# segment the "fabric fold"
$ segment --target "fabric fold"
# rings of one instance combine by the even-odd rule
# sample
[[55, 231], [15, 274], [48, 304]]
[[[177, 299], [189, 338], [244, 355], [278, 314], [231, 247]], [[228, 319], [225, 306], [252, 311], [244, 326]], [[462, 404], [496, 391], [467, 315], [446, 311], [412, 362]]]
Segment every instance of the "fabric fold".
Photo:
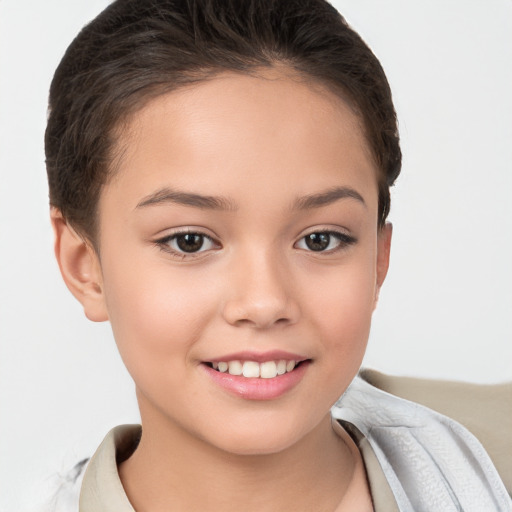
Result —
[[357, 376], [346, 392], [332, 409], [333, 418], [353, 423], [368, 440], [386, 476], [401, 511], [444, 512], [512, 512], [512, 502], [495, 468], [485, 450], [477, 439], [459, 423], [430, 409], [387, 393], [372, 386]]

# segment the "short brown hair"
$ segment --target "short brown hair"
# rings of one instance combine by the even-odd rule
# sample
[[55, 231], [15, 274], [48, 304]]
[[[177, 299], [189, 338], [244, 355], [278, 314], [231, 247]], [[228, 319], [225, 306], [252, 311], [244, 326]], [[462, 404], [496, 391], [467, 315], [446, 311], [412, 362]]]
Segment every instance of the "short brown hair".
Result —
[[379, 61], [357, 33], [351, 29], [340, 14], [325, 0], [116, 0], [81, 31], [68, 48], [56, 71], [50, 88], [49, 115], [45, 139], [45, 146], [51, 205], [57, 207], [76, 230], [94, 243], [96, 232], [96, 209], [102, 185], [106, 183], [111, 172], [116, 129], [136, 108], [140, 108], [150, 98], [191, 83], [205, 80], [223, 71], [250, 72], [259, 68], [282, 64], [329, 87], [349, 101], [362, 120], [368, 142], [379, 170], [379, 226], [384, 224], [390, 208], [389, 189], [401, 171], [401, 156], [396, 116], [388, 83]]

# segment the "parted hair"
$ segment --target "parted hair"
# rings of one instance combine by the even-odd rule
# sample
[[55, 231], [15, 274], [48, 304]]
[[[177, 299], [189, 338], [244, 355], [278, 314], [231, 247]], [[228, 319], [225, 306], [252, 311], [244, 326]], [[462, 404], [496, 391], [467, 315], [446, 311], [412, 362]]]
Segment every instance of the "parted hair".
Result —
[[97, 227], [97, 206], [101, 189], [115, 171], [116, 140], [123, 125], [136, 110], [142, 107], [152, 98], [185, 85], [208, 80], [223, 72], [253, 73], [262, 68], [283, 65], [304, 77], [326, 86], [348, 102], [359, 117], [378, 170], [379, 198], [379, 225], [383, 226], [390, 209], [390, 188], [401, 171], [401, 154], [396, 116], [388, 82], [378, 59], [334, 7], [324, 0], [116, 0], [84, 27], [65, 52], [51, 83], [45, 146], [50, 202], [79, 233], [94, 244]]

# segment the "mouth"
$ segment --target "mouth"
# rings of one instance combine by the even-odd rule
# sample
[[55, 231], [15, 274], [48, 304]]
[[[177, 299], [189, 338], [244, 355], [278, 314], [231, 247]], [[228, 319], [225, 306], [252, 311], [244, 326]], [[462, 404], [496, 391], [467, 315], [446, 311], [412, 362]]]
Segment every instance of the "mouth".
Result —
[[260, 362], [251, 360], [240, 360], [218, 361], [207, 362], [203, 363], [210, 368], [220, 373], [224, 373], [235, 376], [239, 376], [247, 378], [272, 379], [292, 372], [300, 366], [311, 360], [308, 359], [299, 360], [287, 359], [278, 359]]
[[249, 351], [227, 354], [218, 358], [205, 361], [200, 365], [212, 382], [230, 394], [248, 400], [264, 401], [277, 399], [287, 394], [303, 380], [313, 360], [297, 354], [276, 350], [263, 353]]

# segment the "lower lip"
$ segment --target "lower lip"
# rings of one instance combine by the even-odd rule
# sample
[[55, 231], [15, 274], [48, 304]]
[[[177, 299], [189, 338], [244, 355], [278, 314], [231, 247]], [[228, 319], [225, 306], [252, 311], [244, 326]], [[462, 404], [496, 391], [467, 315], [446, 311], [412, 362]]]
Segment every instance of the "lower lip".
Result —
[[269, 379], [263, 378], [248, 378], [241, 376], [232, 375], [226, 372], [220, 372], [204, 364], [201, 365], [209, 377], [217, 384], [225, 390], [236, 396], [249, 400], [268, 400], [277, 399], [291, 390], [301, 381], [311, 361], [304, 361], [292, 371]]

